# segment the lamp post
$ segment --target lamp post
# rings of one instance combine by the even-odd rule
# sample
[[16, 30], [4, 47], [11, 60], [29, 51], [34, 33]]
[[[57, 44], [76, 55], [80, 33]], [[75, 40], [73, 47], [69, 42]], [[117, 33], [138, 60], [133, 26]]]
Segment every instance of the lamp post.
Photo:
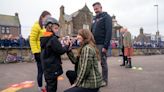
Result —
[[153, 5], [157, 8], [156, 12], [157, 10], [156, 14], [157, 16], [156, 21], [157, 19], [156, 23], [157, 25], [156, 24], [157, 31], [157, 36], [156, 34], [157, 40], [157, 46], [159, 43], [159, 34], [158, 33], [159, 33], [158, 20], [158, 4], [155, 4], [157, 5]]

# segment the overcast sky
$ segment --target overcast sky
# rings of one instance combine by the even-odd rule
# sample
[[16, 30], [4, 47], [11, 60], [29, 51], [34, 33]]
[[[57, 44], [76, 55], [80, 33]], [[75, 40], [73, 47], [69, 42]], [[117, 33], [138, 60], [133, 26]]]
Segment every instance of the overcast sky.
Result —
[[155, 34], [156, 30], [156, 16], [157, 18], [156, 11], [156, 7], [154, 7], [155, 3], [159, 5], [159, 30], [161, 35], [164, 35], [164, 12], [161, 11], [164, 11], [164, 0], [0, 0], [0, 14], [13, 15], [17, 12], [19, 13], [20, 20], [22, 27], [22, 33], [25, 38], [27, 38], [31, 30], [31, 26], [33, 25], [35, 21], [37, 21], [42, 11], [45, 10], [49, 11], [52, 15], [54, 17], [58, 19], [59, 19], [59, 9], [61, 5], [64, 5], [66, 14], [70, 14], [85, 6], [85, 2], [93, 14], [95, 14], [93, 10], [92, 5], [93, 3], [98, 1], [102, 4], [103, 8], [103, 11], [107, 11], [112, 17], [113, 14], [116, 15], [116, 18], [119, 24], [123, 26], [128, 28], [130, 32], [134, 35], [138, 35], [140, 27], [144, 27], [144, 32], [147, 33]]

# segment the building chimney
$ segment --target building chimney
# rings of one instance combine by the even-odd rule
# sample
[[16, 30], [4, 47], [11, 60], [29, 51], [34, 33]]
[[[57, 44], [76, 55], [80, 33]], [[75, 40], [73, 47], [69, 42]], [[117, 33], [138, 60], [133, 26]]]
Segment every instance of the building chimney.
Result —
[[60, 16], [63, 16], [64, 14], [64, 8], [63, 4], [60, 8]]
[[116, 19], [116, 16], [114, 15], [113, 14], [112, 19]]
[[143, 28], [141, 26], [140, 30], [140, 34], [143, 34]]
[[156, 36], [160, 36], [158, 35], [160, 34], [158, 30], [156, 33]]
[[16, 11], [15, 16], [19, 17], [17, 16], [19, 16], [17, 12]]

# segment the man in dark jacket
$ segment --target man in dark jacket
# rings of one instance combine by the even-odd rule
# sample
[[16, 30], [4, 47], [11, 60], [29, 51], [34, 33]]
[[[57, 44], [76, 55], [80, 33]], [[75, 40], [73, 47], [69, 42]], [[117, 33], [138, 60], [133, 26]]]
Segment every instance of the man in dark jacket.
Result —
[[43, 37], [41, 37], [41, 60], [43, 64], [42, 63], [43, 67], [43, 70], [45, 78], [47, 84], [46, 88], [47, 92], [56, 92], [57, 88], [57, 77], [63, 73], [62, 67], [61, 64], [62, 63], [61, 60], [61, 55], [65, 53], [65, 51], [66, 53], [69, 47], [69, 43], [65, 43], [65, 45], [63, 48], [62, 45], [58, 39], [58, 36], [55, 35], [56, 32], [58, 32], [59, 26], [59, 24], [56, 19], [52, 18], [53, 17], [48, 17], [46, 20], [44, 26], [45, 24], [46, 31], [47, 32], [43, 33]]
[[107, 55], [108, 46], [109, 46], [112, 35], [112, 19], [109, 14], [106, 13], [108, 12], [103, 12], [102, 9], [102, 7], [100, 3], [98, 2], [97, 2], [93, 4], [94, 12], [95, 10], [96, 15], [93, 19], [92, 29], [91, 29], [95, 39], [96, 43], [97, 46], [100, 52], [101, 59], [102, 73], [103, 78], [104, 82], [102, 86], [107, 86], [108, 80], [108, 68], [107, 61], [107, 57], [106, 53]]

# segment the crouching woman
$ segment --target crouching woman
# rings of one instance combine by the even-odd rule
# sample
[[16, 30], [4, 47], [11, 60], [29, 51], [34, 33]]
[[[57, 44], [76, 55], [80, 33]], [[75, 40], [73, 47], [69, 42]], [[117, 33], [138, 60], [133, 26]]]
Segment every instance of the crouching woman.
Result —
[[63, 92], [98, 92], [100, 87], [101, 87], [102, 80], [102, 76], [100, 72], [99, 73], [98, 62], [99, 55], [98, 51], [96, 47], [94, 38], [91, 32], [92, 31], [90, 31], [86, 29], [82, 29], [80, 30], [79, 31], [77, 37], [78, 42], [80, 42], [80, 49], [78, 53], [78, 59], [74, 57], [74, 55], [72, 51], [69, 51], [67, 54], [70, 60], [75, 63], [78, 62], [77, 75], [77, 77], [73, 85], [68, 89]]

